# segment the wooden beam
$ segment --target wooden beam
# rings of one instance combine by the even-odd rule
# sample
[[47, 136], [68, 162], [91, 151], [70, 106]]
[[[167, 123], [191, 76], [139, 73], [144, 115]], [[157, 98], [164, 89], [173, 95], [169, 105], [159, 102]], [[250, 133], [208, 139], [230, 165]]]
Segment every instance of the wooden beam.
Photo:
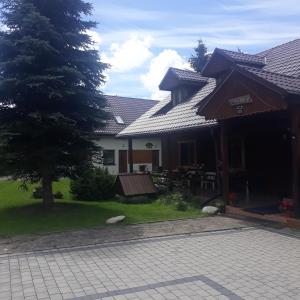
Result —
[[292, 146], [292, 197], [294, 202], [295, 212], [296, 217], [300, 217], [300, 213], [299, 184], [299, 168], [300, 164], [299, 157], [300, 144], [299, 137], [300, 139], [299, 130], [300, 113], [298, 109], [293, 109], [291, 113], [291, 126], [292, 142], [291, 140]]
[[171, 140], [171, 135], [169, 134], [168, 133], [166, 137], [167, 149], [167, 154], [166, 152], [167, 158], [167, 168], [170, 172], [173, 168], [172, 167], [172, 163], [174, 148], [172, 152], [171, 144], [172, 138]]
[[229, 162], [228, 141], [228, 126], [227, 122], [223, 121], [222, 121], [220, 125], [221, 125], [220, 136], [221, 153], [222, 165], [222, 172], [221, 170], [222, 178], [222, 192], [223, 198], [226, 203], [229, 199]]
[[162, 161], [162, 165], [164, 170], [168, 170], [169, 168], [169, 163], [168, 146], [168, 135], [164, 135], [162, 136], [161, 137], [161, 143]]
[[215, 161], [215, 168], [217, 176], [217, 188], [218, 192], [221, 192], [221, 184], [220, 171], [219, 164], [220, 160], [219, 155], [219, 149], [218, 134], [217, 132], [213, 127], [210, 131], [214, 147]]
[[133, 173], [133, 151], [132, 138], [131, 136], [128, 140], [128, 155], [129, 169], [129, 173]]

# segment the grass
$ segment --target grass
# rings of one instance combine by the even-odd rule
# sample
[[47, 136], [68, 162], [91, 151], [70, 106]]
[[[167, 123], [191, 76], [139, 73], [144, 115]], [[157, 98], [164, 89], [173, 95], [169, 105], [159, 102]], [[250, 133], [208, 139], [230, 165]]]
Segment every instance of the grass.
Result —
[[20, 189], [20, 183], [12, 181], [0, 181], [0, 236], [12, 236], [24, 234], [31, 234], [97, 227], [105, 224], [106, 219], [119, 215], [126, 215], [125, 224], [140, 223], [155, 221], [172, 220], [182, 218], [200, 217], [204, 215], [199, 210], [191, 208], [184, 212], [176, 210], [173, 205], [165, 205], [155, 202], [148, 204], [123, 204], [115, 201], [97, 202], [89, 202], [73, 201], [69, 191], [69, 180], [63, 180], [54, 184], [54, 191], [61, 191], [64, 195], [64, 200], [58, 200], [51, 211], [44, 211], [41, 205], [41, 201], [32, 198], [33, 185], [28, 185], [28, 191], [24, 191]]

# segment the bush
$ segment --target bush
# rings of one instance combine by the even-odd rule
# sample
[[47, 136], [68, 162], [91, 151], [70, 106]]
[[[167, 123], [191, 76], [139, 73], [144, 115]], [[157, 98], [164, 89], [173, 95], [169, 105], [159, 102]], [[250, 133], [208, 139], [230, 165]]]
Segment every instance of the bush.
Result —
[[115, 178], [114, 176], [110, 175], [106, 169], [104, 170], [100, 168], [95, 168], [91, 169], [87, 169], [80, 174], [77, 178], [71, 181], [71, 192], [76, 200], [85, 201], [98, 201], [110, 199], [114, 196], [114, 192]]
[[177, 192], [175, 193], [170, 193], [163, 196], [161, 196], [159, 200], [161, 204], [167, 205], [176, 204], [181, 201], [183, 200], [182, 195], [182, 194]]
[[[36, 187], [33, 191], [32, 196], [35, 199], [42, 199], [42, 191], [43, 191], [41, 186]], [[52, 195], [56, 199], [63, 199], [64, 197], [62, 192], [59, 191]]]
[[178, 192], [174, 192], [176, 193], [171, 193], [161, 197], [159, 200], [161, 204], [168, 205], [175, 205], [177, 210], [181, 211], [185, 211], [188, 209], [189, 205], [189, 204], [187, 201], [189, 198], [187, 194], [180, 193]]
[[42, 188], [43, 187], [39, 186], [37, 187], [33, 190], [32, 197], [35, 199], [42, 199]]
[[179, 201], [176, 206], [176, 209], [179, 211], [186, 211], [188, 208], [188, 203], [185, 201]]
[[57, 192], [53, 195], [55, 199], [63, 199], [64, 197], [63, 193], [59, 191]]

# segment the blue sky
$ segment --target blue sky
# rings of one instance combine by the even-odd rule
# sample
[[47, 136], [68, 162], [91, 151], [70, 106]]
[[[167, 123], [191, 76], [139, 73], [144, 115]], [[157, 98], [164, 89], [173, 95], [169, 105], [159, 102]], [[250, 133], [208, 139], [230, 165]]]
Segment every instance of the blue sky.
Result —
[[91, 17], [99, 23], [98, 28], [92, 33], [103, 58], [113, 66], [107, 73], [107, 82], [103, 89], [104, 93], [125, 96], [161, 99], [166, 95], [158, 90], [158, 85], [169, 66], [184, 68], [189, 68], [187, 61], [200, 38], [205, 42], [210, 52], [216, 47], [235, 50], [239, 48], [246, 53], [255, 53], [287, 41], [300, 37], [300, 0], [213, 0], [207, 1], [191, 0], [90, 0], [94, 6], [94, 15]]

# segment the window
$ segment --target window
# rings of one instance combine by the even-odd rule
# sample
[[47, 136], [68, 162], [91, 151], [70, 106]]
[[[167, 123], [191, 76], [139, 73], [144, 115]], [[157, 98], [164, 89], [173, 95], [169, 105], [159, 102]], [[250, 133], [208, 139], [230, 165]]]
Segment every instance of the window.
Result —
[[115, 151], [113, 150], [103, 150], [103, 165], [115, 165]]
[[125, 124], [125, 123], [121, 116], [115, 116], [115, 120], [117, 124], [121, 124], [121, 125]]
[[181, 94], [179, 89], [178, 89], [171, 91], [171, 96], [173, 104], [173, 106], [175, 106], [180, 103], [180, 96]]
[[195, 87], [180, 87], [182, 88], [173, 89], [175, 90], [171, 91], [171, 96], [173, 104], [173, 106], [175, 106], [188, 100], [199, 88]]
[[195, 164], [195, 160], [196, 148], [195, 150], [196, 145], [194, 141], [188, 141], [186, 142], [179, 142], [179, 165], [182, 166], [191, 166]]

